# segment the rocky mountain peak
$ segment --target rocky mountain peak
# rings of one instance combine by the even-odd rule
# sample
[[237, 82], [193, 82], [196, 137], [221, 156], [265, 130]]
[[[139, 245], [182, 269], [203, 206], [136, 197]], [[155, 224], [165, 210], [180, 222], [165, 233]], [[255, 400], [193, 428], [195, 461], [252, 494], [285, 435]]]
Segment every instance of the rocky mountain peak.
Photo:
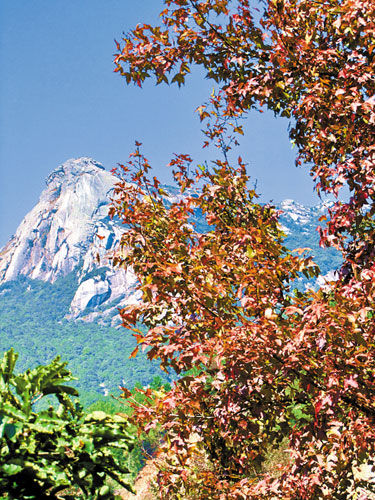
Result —
[[82, 313], [87, 314], [105, 301], [111, 303], [123, 300], [135, 300], [132, 296], [135, 278], [131, 271], [112, 268], [110, 262], [113, 250], [117, 245], [121, 236], [121, 230], [108, 216], [110, 196], [117, 179], [99, 163], [90, 158], [85, 157], [69, 160], [58, 167], [46, 179], [46, 188], [42, 193], [36, 206], [25, 216], [16, 233], [0, 252], [0, 283], [16, 279], [20, 275], [52, 283], [59, 278], [75, 271], [78, 281], [78, 288], [71, 305], [71, 317], [77, 317]]
[[284, 217], [288, 217], [296, 223], [299, 224], [307, 224], [312, 214], [315, 210], [315, 207], [307, 207], [291, 199], [286, 199], [281, 202], [280, 207], [284, 215]]
[[88, 248], [95, 240], [98, 229], [108, 218], [108, 204], [110, 194], [117, 179], [100, 164], [89, 158], [70, 159], [55, 169], [47, 179], [47, 187], [42, 193], [38, 203], [24, 218], [12, 239], [8, 243], [0, 254], [0, 282], [16, 279], [18, 275], [25, 275], [33, 279], [39, 279], [52, 282], [60, 276], [64, 276], [73, 270], [84, 257]]
[[101, 171], [105, 170], [104, 166], [91, 158], [87, 157], [81, 157], [75, 159], [73, 158], [68, 160], [53, 170], [46, 180], [46, 185], [54, 184], [69, 183], [74, 182], [76, 179], [78, 177], [85, 174], [89, 174], [94, 175]]

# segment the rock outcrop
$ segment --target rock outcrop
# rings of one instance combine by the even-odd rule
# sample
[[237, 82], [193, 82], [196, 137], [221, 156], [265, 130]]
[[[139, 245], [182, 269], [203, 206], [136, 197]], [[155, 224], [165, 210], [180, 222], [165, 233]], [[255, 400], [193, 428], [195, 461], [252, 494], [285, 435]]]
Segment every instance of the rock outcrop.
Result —
[[79, 285], [71, 305], [70, 317], [74, 318], [91, 313], [104, 303], [121, 305], [133, 301], [135, 278], [133, 272], [120, 269], [113, 269], [110, 264], [110, 255], [120, 240], [121, 230], [108, 216], [108, 205], [111, 194], [117, 179], [99, 163], [89, 158], [70, 159], [53, 171], [46, 180], [47, 187], [42, 193], [38, 203], [25, 217], [14, 235], [0, 253], [0, 283], [16, 279], [21, 275], [34, 279], [51, 282], [72, 272], [77, 274]]

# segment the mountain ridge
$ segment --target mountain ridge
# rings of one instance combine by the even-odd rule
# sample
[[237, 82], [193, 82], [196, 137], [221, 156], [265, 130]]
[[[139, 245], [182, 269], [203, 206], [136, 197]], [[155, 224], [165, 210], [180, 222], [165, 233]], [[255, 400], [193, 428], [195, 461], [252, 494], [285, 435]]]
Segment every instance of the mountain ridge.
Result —
[[[120, 240], [123, 227], [108, 217], [108, 207], [111, 194], [118, 179], [92, 158], [82, 157], [68, 160], [53, 170], [46, 180], [46, 187], [41, 194], [38, 202], [22, 221], [15, 234], [0, 251], [0, 284], [14, 280], [21, 276], [53, 283], [59, 278], [73, 272], [77, 275], [78, 286], [73, 298], [67, 318], [108, 323], [114, 326], [119, 323], [117, 308], [139, 300], [140, 296], [136, 289], [136, 278], [132, 271], [111, 267], [111, 257]], [[319, 217], [325, 213], [329, 203], [308, 207], [287, 198], [275, 207], [281, 210], [280, 223], [286, 236], [286, 246], [292, 248], [310, 246], [314, 255], [324, 274], [333, 269], [339, 262], [337, 254], [330, 249], [322, 251], [319, 247], [317, 228]], [[196, 214], [197, 222], [204, 228], [204, 220]], [[175, 195], [171, 187], [171, 196]]]

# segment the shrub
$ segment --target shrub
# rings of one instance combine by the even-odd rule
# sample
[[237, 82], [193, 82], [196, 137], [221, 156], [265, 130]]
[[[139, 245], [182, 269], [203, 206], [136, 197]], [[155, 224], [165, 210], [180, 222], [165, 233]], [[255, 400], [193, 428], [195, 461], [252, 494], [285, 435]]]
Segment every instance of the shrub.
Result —
[[[56, 498], [58, 493], [60, 498], [113, 498], [107, 482], [109, 477], [130, 491], [132, 491], [128, 478], [129, 470], [116, 459], [115, 448], [129, 452], [134, 448], [134, 438], [129, 434], [127, 419], [118, 415], [111, 416], [101, 411], [94, 411], [85, 415], [78, 401], [72, 398], [78, 395], [74, 388], [66, 384], [74, 379], [58, 356], [50, 364], [16, 375], [14, 369], [18, 355], [12, 349], [5, 353], [0, 364], [0, 494], [8, 494], [8, 498], [47, 499]], [[56, 398], [59, 404], [53, 406], [49, 396]], [[42, 408], [38, 412], [34, 406]]]

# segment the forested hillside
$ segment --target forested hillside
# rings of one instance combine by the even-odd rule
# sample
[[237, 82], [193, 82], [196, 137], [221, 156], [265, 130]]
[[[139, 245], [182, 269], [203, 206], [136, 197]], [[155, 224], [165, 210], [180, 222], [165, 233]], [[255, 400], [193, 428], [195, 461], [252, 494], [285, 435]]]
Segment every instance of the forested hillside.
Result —
[[21, 277], [17, 280], [0, 285], [0, 341], [1, 351], [5, 351], [12, 347], [20, 354], [18, 366], [20, 370], [49, 362], [58, 354], [69, 363], [69, 368], [78, 379], [76, 385], [81, 395], [81, 400], [86, 404], [94, 401], [109, 392], [117, 393], [119, 384], [132, 388], [137, 382], [147, 386], [157, 374], [165, 377], [156, 363], [146, 362], [146, 356], [142, 353], [135, 359], [128, 359], [135, 346], [135, 340], [129, 331], [91, 323], [68, 321], [63, 317], [68, 313], [70, 303], [77, 287], [77, 278], [73, 273], [60, 279], [53, 284]]

